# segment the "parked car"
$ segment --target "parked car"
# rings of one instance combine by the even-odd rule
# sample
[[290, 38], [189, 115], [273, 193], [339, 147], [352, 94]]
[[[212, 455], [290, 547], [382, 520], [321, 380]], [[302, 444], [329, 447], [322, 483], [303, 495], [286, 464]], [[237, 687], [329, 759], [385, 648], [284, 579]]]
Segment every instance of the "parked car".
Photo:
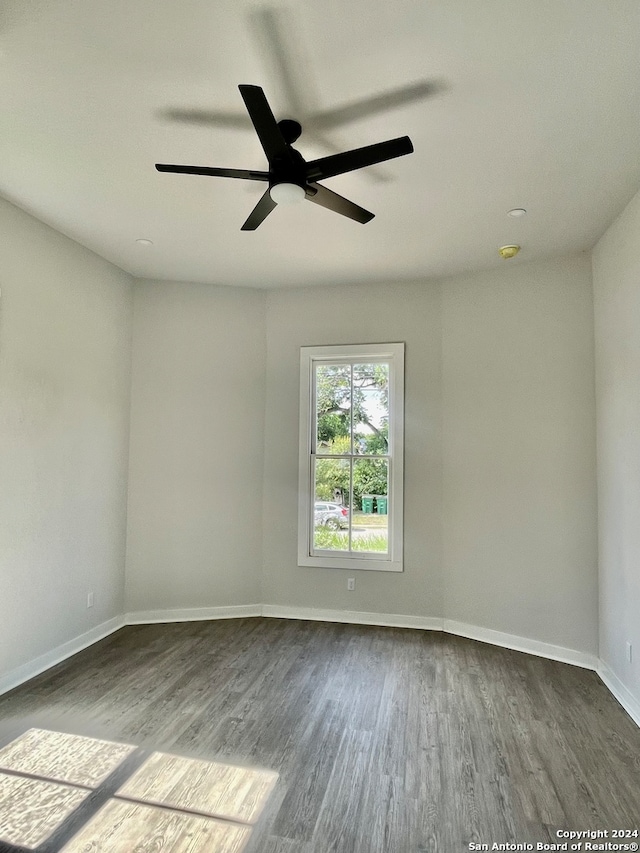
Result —
[[316, 501], [314, 507], [314, 522], [315, 526], [324, 526], [331, 529], [347, 528], [349, 523], [349, 510], [345, 507], [336, 503], [324, 502]]

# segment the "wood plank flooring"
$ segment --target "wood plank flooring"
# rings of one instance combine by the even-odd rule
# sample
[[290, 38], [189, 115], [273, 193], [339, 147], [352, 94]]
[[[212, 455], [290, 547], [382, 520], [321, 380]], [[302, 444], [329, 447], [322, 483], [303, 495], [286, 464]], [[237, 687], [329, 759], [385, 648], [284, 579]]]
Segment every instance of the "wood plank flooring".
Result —
[[133, 746], [81, 737], [76, 735], [32, 729], [0, 750], [0, 769], [92, 789], [96, 788], [135, 750]]
[[275, 771], [279, 778], [252, 832], [244, 853], [458, 853], [473, 843], [558, 843], [557, 829], [640, 829], [640, 731], [593, 672], [437, 632], [274, 619], [247, 619], [127, 627], [0, 699], [0, 748], [34, 727], [111, 740], [177, 755]]
[[0, 807], [1, 811], [0, 836], [13, 846], [39, 847], [60, 825], [89, 796], [89, 791], [34, 779], [0, 773]]
[[105, 804], [94, 820], [85, 826], [64, 846], [62, 853], [91, 853], [101, 851], [105, 853], [136, 853], [146, 851], [166, 850], [172, 853], [193, 853], [198, 850], [207, 853], [242, 853], [250, 829], [186, 814], [158, 809], [140, 804], [133, 804], [112, 799]]

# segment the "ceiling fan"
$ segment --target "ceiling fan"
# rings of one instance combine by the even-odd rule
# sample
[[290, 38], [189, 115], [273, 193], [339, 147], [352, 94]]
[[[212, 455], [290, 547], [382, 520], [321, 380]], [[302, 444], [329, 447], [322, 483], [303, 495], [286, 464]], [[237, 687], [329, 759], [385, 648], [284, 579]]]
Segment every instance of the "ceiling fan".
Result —
[[[343, 150], [339, 134], [342, 127], [353, 122], [357, 122], [440, 95], [448, 89], [444, 80], [437, 78], [417, 80], [405, 85], [334, 106], [323, 105], [311, 58], [314, 51], [305, 43], [303, 28], [291, 10], [266, 6], [252, 11], [248, 20], [250, 34], [269, 78], [280, 94], [286, 114], [293, 116], [304, 126], [305, 141], [312, 143], [328, 155]], [[194, 125], [222, 127], [237, 130], [252, 130], [246, 111], [216, 110], [181, 107], [161, 110], [158, 115], [161, 119]], [[362, 174], [371, 182], [388, 182], [394, 175], [375, 165]]]
[[253, 85], [239, 85], [239, 89], [269, 164], [269, 171], [262, 171], [166, 164], [156, 164], [156, 169], [161, 172], [215, 176], [267, 182], [268, 187], [240, 229], [246, 231], [256, 230], [277, 205], [305, 199], [363, 224], [374, 218], [374, 214], [321, 185], [317, 181], [362, 168], [411, 153], [414, 149], [409, 137], [405, 136], [307, 162], [292, 145], [301, 134], [302, 127], [296, 120], [286, 119], [277, 122], [261, 87]]

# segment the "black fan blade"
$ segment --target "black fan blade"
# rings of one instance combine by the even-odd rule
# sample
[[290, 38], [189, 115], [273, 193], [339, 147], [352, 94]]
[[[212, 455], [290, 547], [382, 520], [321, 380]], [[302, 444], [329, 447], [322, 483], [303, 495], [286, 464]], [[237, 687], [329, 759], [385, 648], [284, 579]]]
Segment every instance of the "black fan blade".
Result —
[[276, 159], [291, 159], [291, 150], [284, 138], [261, 87], [250, 85], [240, 85], [239, 88], [248, 112], [269, 163]]
[[375, 215], [347, 199], [323, 186], [312, 182], [307, 185], [307, 192], [306, 199], [326, 208], [358, 222], [364, 224], [373, 219]]
[[[341, 153], [345, 150], [345, 145], [337, 142], [336, 132], [332, 132], [330, 136], [321, 131], [310, 129], [308, 123], [305, 121], [305, 141], [313, 141], [318, 146], [326, 151], [327, 155]], [[389, 171], [382, 167], [375, 165], [367, 168], [365, 174], [368, 180], [381, 183], [390, 181], [392, 177]]]
[[269, 177], [268, 172], [261, 171], [208, 167], [165, 164], [155, 164], [156, 169], [161, 172], [201, 175], [234, 178], [258, 181], [268, 181]]
[[308, 162], [306, 170], [307, 180], [312, 181], [324, 179], [412, 153], [414, 149], [410, 137], [406, 136], [318, 159]]
[[277, 205], [270, 195], [269, 189], [267, 189], [241, 228], [244, 231], [251, 231], [256, 229], [266, 218]]
[[[324, 134], [322, 129], [337, 126], [343, 115], [345, 121], [354, 118], [343, 111], [350, 108], [340, 107], [334, 119], [332, 109], [321, 111], [317, 82], [312, 71], [310, 60], [311, 51], [305, 42], [300, 24], [294, 13], [285, 9], [266, 6], [258, 9], [249, 16], [256, 45], [262, 55], [265, 68], [270, 69], [270, 78], [281, 94], [289, 115], [294, 116], [304, 127], [306, 143], [313, 141], [328, 155], [344, 151], [346, 146]], [[370, 167], [365, 174], [370, 181], [390, 181], [390, 175], [382, 168]], [[367, 99], [367, 111], [372, 111]], [[360, 103], [354, 106], [360, 110]]]
[[347, 104], [337, 108], [320, 111], [308, 119], [306, 123], [313, 129], [329, 129], [385, 111], [429, 97], [436, 95], [445, 90], [445, 85], [441, 81], [434, 80], [430, 81], [422, 81], [384, 93]]

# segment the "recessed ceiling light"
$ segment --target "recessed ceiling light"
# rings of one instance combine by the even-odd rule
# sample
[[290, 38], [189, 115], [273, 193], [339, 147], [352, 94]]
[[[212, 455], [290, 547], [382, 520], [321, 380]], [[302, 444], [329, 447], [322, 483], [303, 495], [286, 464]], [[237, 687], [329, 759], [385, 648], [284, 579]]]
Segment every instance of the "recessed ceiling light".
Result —
[[515, 208], [507, 212], [510, 217], [517, 218], [525, 216], [527, 212], [526, 209], [520, 208]]
[[135, 242], [140, 245], [145, 246], [149, 246], [153, 245], [153, 241], [149, 239], [145, 238], [140, 238], [135, 240]]

